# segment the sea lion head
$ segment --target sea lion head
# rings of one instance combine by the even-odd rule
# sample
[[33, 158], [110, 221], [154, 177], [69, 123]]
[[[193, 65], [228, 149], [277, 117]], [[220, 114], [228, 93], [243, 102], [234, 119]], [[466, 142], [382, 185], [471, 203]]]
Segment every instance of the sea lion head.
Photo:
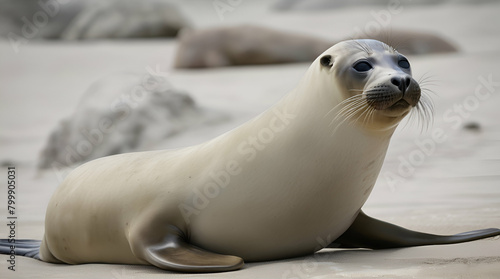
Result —
[[374, 40], [350, 40], [338, 43], [318, 57], [318, 67], [332, 79], [340, 96], [340, 103], [335, 105], [335, 115], [337, 122], [343, 123], [348, 122], [354, 122], [375, 130], [384, 130], [393, 128], [407, 115], [414, 109], [428, 112], [432, 108], [427, 102], [422, 100], [421, 88], [418, 83], [412, 76], [411, 66], [409, 60], [393, 48], [382, 42]]

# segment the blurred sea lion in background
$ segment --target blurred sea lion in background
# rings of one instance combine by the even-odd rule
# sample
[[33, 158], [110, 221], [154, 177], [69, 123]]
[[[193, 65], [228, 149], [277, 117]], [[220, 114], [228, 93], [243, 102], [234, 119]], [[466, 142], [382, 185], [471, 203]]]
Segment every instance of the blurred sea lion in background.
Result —
[[245, 65], [275, 64], [313, 61], [318, 55], [331, 46], [331, 42], [310, 36], [285, 32], [268, 28], [250, 25], [231, 26], [197, 30], [182, 30], [179, 37], [179, 44], [175, 61], [175, 68], [203, 68]]
[[[198, 30], [182, 30], [179, 37], [179, 43], [175, 60], [175, 68], [203, 68], [248, 65], [278, 64], [285, 63], [311, 62], [326, 49], [332, 45], [343, 40], [327, 40], [307, 35], [251, 25], [241, 25], [228, 27], [220, 27]], [[353, 37], [356, 39], [375, 39], [393, 45], [406, 55], [419, 55], [437, 53], [456, 52], [457, 48], [451, 43], [437, 35], [425, 32], [398, 30], [390, 30], [371, 35]]]

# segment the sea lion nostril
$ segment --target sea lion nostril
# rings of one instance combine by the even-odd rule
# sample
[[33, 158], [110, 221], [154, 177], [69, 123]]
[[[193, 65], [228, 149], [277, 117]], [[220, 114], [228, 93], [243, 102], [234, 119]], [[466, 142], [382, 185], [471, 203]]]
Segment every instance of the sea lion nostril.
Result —
[[391, 83], [396, 86], [397, 86], [400, 91], [404, 94], [406, 90], [409, 86], [411, 82], [411, 78], [407, 76], [408, 77], [392, 77], [391, 79]]
[[391, 83], [395, 85], [399, 88], [401, 84], [401, 79], [397, 77], [392, 77], [391, 79]]
[[405, 87], [408, 88], [411, 82], [411, 78], [410, 77], [406, 77], [405, 80]]
[[406, 92], [407, 85], [405, 83], [405, 79], [401, 77], [395, 77], [391, 78], [391, 83], [397, 86], [400, 91], [404, 94], [405, 90]]

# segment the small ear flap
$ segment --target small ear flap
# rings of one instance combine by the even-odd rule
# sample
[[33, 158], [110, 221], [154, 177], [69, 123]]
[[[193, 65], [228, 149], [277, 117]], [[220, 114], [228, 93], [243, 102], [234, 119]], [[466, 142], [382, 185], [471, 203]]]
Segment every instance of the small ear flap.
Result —
[[331, 55], [326, 55], [322, 57], [321, 57], [320, 61], [321, 65], [325, 66], [326, 67], [332, 67], [333, 65], [333, 59]]

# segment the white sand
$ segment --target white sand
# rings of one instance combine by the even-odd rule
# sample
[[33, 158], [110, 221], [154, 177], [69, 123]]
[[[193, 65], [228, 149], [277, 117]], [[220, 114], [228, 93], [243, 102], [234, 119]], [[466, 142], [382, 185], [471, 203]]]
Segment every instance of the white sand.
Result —
[[[456, 43], [462, 51], [454, 54], [410, 58], [416, 79], [428, 74], [432, 82], [424, 87], [434, 90], [435, 113], [434, 125], [421, 134], [416, 124], [397, 131], [393, 139], [378, 183], [364, 208], [367, 213], [381, 219], [413, 229], [434, 233], [450, 234], [488, 227], [500, 227], [500, 127], [499, 122], [500, 84], [493, 86], [489, 95], [479, 100], [474, 94], [481, 77], [500, 83], [500, 19], [497, 14], [500, 9], [500, 4], [471, 5], [409, 6], [402, 4], [403, 10], [398, 14], [391, 14], [390, 28], [436, 31]], [[18, 222], [17, 237], [42, 239], [45, 208], [52, 193], [59, 183], [57, 176], [52, 170], [37, 174], [35, 167], [38, 154], [49, 133], [61, 119], [72, 113], [81, 95], [90, 83], [113, 72], [132, 71], [142, 74], [148, 66], [171, 69], [176, 41], [154, 40], [150, 41], [122, 41], [86, 43], [30, 42], [16, 55], [6, 41], [0, 43], [0, 161], [12, 161], [17, 167], [18, 180], [17, 209]], [[500, 239], [498, 237], [464, 244], [375, 251], [324, 250], [317, 256], [273, 262], [247, 264], [244, 270], [229, 273], [200, 275], [174, 274], [151, 267], [95, 264], [75, 266], [46, 264], [32, 259], [17, 257], [16, 272], [7, 271], [7, 256], [0, 256], [0, 278], [157, 278], [170, 276], [192, 278], [478, 278], [500, 278]], [[203, 106], [232, 114], [232, 120], [217, 127], [207, 127], [181, 134], [162, 143], [157, 148], [185, 146], [204, 141], [232, 128], [262, 111], [277, 100], [295, 85], [307, 68], [307, 64], [249, 67], [188, 71], [172, 71], [169, 80], [177, 87], [188, 91]], [[244, 1], [220, 21], [210, 1], [188, 3], [183, 9], [197, 26], [203, 26], [252, 22], [286, 30], [294, 30], [327, 38], [340, 38], [364, 29], [375, 20], [370, 12], [380, 13], [383, 7], [355, 8], [314, 12], [273, 13], [255, 3]], [[2, 167], [3, 186], [0, 192], [0, 219], [6, 222], [6, 168]], [[415, 142], [415, 138], [429, 143], [433, 133], [441, 133], [440, 142], [433, 141], [434, 148], [426, 154]], [[479, 132], [462, 129], [462, 123], [477, 122], [481, 128]], [[459, 105], [465, 106], [467, 115], [462, 116], [452, 111]], [[386, 178], [390, 173], [402, 179], [392, 184]], [[7, 237], [7, 226], [1, 225], [0, 238]], [[401, 161], [413, 161], [413, 168], [407, 169]]]

